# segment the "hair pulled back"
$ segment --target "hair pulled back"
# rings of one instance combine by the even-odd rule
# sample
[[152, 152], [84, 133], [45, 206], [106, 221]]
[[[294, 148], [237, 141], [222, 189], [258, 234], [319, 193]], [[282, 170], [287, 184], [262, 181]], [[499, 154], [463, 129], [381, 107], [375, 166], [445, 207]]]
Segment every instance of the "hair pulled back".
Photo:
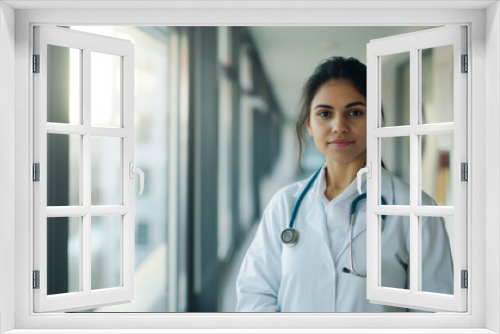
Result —
[[349, 80], [357, 91], [361, 94], [366, 97], [366, 79], [367, 73], [365, 65], [355, 58], [331, 57], [322, 61], [316, 68], [314, 72], [308, 79], [302, 90], [301, 107], [299, 115], [296, 124], [296, 133], [299, 143], [299, 165], [300, 163], [305, 142], [304, 133], [304, 127], [310, 115], [310, 105], [320, 86], [324, 83], [332, 79], [339, 79]]

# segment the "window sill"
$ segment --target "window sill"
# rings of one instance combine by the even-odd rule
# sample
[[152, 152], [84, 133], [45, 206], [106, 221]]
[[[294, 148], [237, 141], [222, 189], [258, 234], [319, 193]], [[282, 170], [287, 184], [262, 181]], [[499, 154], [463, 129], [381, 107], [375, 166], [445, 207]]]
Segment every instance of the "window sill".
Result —
[[357, 334], [370, 334], [374, 333], [395, 334], [401, 334], [408, 333], [415, 334], [419, 333], [432, 334], [494, 334], [495, 332], [485, 329], [423, 329], [419, 330], [415, 329], [238, 329], [145, 329], [109, 329], [105, 330], [101, 329], [16, 329], [4, 333], [7, 334], [137, 334], [199, 334], [203, 333], [216, 334], [224, 334], [243, 333], [248, 334], [252, 333], [265, 334], [274, 334], [283, 333], [300, 334], [304, 333], [319, 334], [338, 334], [342, 333]]

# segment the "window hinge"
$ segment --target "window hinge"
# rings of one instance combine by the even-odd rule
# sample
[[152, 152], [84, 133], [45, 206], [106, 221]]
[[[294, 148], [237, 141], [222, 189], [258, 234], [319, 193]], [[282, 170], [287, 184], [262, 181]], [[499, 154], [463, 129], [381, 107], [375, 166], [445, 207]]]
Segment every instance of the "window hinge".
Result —
[[468, 271], [466, 270], [462, 270], [461, 273], [461, 288], [464, 289], [468, 288]]
[[40, 73], [40, 55], [35, 54], [34, 56], [33, 54], [33, 73]]
[[461, 73], [468, 73], [468, 56], [466, 55], [461, 55]]
[[33, 166], [33, 181], [35, 182], [39, 182], [40, 180], [40, 164], [38, 163], [34, 163]]
[[461, 181], [468, 181], [468, 164], [466, 163], [461, 163]]
[[38, 270], [34, 270], [33, 273], [33, 286], [32, 284], [33, 289], [40, 289], [40, 271]]

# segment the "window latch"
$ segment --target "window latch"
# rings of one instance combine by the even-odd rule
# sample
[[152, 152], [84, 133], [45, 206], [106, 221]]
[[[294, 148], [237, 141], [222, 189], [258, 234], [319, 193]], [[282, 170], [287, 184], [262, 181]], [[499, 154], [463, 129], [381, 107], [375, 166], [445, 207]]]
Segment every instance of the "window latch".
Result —
[[366, 167], [360, 169], [357, 174], [357, 187], [359, 194], [361, 194], [363, 193], [361, 189], [362, 178], [361, 178], [363, 174], [367, 173], [367, 178], [371, 178], [371, 162], [367, 162]]
[[145, 176], [143, 171], [140, 168], [134, 167], [134, 162], [130, 162], [129, 165], [129, 177], [132, 179], [134, 179], [134, 175], [135, 173], [139, 174], [140, 180], [140, 188], [139, 195], [142, 195], [144, 188], [144, 180]]

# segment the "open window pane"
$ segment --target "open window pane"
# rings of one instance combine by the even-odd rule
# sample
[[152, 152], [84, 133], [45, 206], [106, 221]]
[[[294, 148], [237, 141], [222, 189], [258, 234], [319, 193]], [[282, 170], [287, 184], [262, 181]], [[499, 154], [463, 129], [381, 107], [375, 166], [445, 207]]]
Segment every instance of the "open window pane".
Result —
[[[425, 135], [421, 136], [421, 189], [433, 198], [438, 205], [453, 206], [454, 202], [453, 198], [454, 190], [453, 180], [455, 171], [451, 162], [454, 158], [453, 154], [454, 150], [454, 134], [447, 134]], [[429, 203], [421, 203], [424, 205], [429, 205]]]
[[453, 255], [453, 236], [454, 232], [453, 225], [453, 217], [429, 217], [423, 216], [421, 219], [422, 253], [422, 278], [421, 291], [448, 294], [454, 295], [454, 288], [453, 284], [454, 280]]
[[421, 73], [422, 109], [421, 124], [452, 122], [454, 121], [454, 100], [453, 83], [454, 79], [453, 70], [453, 62], [454, 58], [453, 45], [447, 45], [433, 48], [423, 49], [421, 52], [421, 60], [422, 68]]
[[[39, 181], [34, 184], [34, 259], [33, 263], [34, 277], [38, 277], [39, 288], [33, 289], [35, 312], [70, 311], [126, 302], [133, 298], [134, 279], [133, 275], [134, 187], [133, 179], [125, 176], [129, 162], [133, 162], [133, 147], [134, 141], [133, 116], [133, 46], [129, 41], [72, 31], [65, 28], [35, 26], [34, 31], [34, 53], [40, 56], [39, 71], [34, 74], [34, 136], [35, 148], [33, 154]], [[112, 54], [120, 60], [118, 82], [119, 90], [125, 89], [131, 97], [122, 108], [126, 111], [125, 123], [122, 129], [90, 128], [91, 76], [91, 52]], [[108, 258], [115, 256], [113, 265], [106, 263], [104, 268], [94, 269], [94, 275], [105, 270], [118, 270], [118, 274], [109, 273], [110, 281], [99, 282], [93, 287], [100, 291], [92, 294], [92, 236], [95, 243], [99, 241], [99, 229], [105, 236], [109, 248], [118, 241], [118, 253], [109, 251]], [[117, 231], [103, 231], [98, 227], [92, 231], [91, 215], [119, 217]], [[93, 195], [98, 199], [93, 202], [109, 204], [107, 206], [91, 206]], [[103, 182], [94, 188], [93, 182]], [[122, 228], [122, 218], [126, 223], [126, 228]], [[99, 265], [99, 260], [94, 260], [94, 266]], [[61, 68], [55, 68], [61, 62]], [[58, 78], [65, 79], [58, 83]], [[76, 82], [74, 90], [72, 82]], [[112, 286], [116, 288], [103, 289]]]
[[116, 287], [120, 286], [121, 260], [121, 216], [93, 216], [91, 220], [91, 271], [92, 275], [91, 282], [91, 290]]
[[91, 52], [91, 126], [114, 127], [121, 127], [121, 57], [113, 55], [95, 52]]
[[410, 55], [408, 51], [403, 53], [393, 54], [380, 57], [381, 59], [381, 90], [382, 122], [382, 126], [390, 127], [395, 126], [402, 126], [410, 124], [410, 107], [409, 103], [410, 85], [409, 67]]
[[[367, 163], [375, 172], [376, 178], [368, 178], [368, 206], [367, 210], [368, 242], [368, 261], [376, 264], [368, 267], [367, 294], [370, 301], [381, 304], [396, 305], [413, 309], [443, 311], [466, 311], [467, 290], [461, 287], [461, 271], [467, 271], [466, 250], [457, 246], [451, 249], [449, 239], [465, 248], [467, 234], [467, 183], [460, 180], [457, 176], [459, 166], [467, 163], [467, 133], [466, 129], [467, 95], [467, 74], [461, 71], [461, 56], [466, 54], [466, 27], [455, 26], [439, 28], [372, 41], [368, 45], [368, 101]], [[378, 265], [387, 252], [384, 237], [379, 237], [380, 229], [373, 229], [373, 220], [385, 211], [392, 215], [408, 215], [410, 223], [407, 245], [409, 249], [409, 291], [384, 287], [386, 274]], [[384, 56], [409, 52], [409, 92], [408, 96], [409, 114], [409, 126], [384, 127], [370, 110], [377, 110], [387, 97], [384, 85]], [[409, 156], [409, 177], [406, 181], [410, 184], [409, 206], [400, 204], [406, 197], [401, 189], [395, 190], [394, 205], [384, 208], [377, 205], [379, 193], [372, 194], [369, 189], [382, 189], [388, 185], [383, 173], [379, 173], [379, 163], [387, 151], [384, 137], [409, 136], [409, 144], [399, 153], [399, 157]], [[453, 223], [443, 223], [444, 217], [453, 217]], [[401, 93], [396, 89], [392, 90], [394, 100]], [[453, 238], [449, 237], [447, 226], [452, 226]], [[376, 275], [382, 273], [382, 284]]]
[[398, 216], [388, 215], [382, 220], [381, 231], [381, 286], [386, 287], [409, 290], [409, 279], [410, 271], [409, 267], [410, 259], [410, 244], [409, 246], [410, 221], [409, 216]]
[[64, 293], [81, 291], [80, 272], [81, 246], [80, 217], [56, 217], [54, 218], [47, 218], [47, 294], [51, 295]]
[[91, 138], [91, 154], [92, 164], [91, 168], [92, 178], [92, 205], [118, 205], [122, 204], [121, 195], [121, 138], [107, 137], [100, 137], [96, 136]]
[[80, 123], [81, 104], [81, 89], [82, 85], [81, 68], [82, 51], [79, 49], [69, 48], [51, 45], [47, 45], [47, 122], [78, 124]]
[[47, 134], [47, 206], [76, 206], [80, 205], [80, 172], [81, 150], [81, 136], [77, 135]]
[[[380, 139], [382, 162], [385, 169], [409, 185], [410, 173], [410, 140], [408, 136], [402, 136], [400, 137], [389, 137]], [[399, 205], [410, 205], [410, 188], [408, 187], [405, 194], [400, 198]]]

